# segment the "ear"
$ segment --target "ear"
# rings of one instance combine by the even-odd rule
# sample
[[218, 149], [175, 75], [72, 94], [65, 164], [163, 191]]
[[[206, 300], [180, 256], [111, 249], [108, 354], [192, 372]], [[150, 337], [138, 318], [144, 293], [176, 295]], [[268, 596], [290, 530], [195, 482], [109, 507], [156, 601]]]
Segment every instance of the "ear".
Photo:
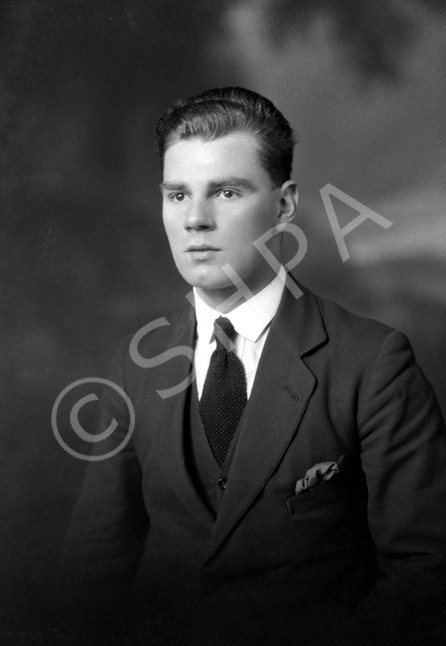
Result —
[[283, 231], [286, 226], [294, 217], [297, 211], [298, 197], [298, 191], [296, 183], [292, 180], [288, 180], [280, 187], [280, 211], [277, 217], [275, 226], [274, 228], [277, 233]]

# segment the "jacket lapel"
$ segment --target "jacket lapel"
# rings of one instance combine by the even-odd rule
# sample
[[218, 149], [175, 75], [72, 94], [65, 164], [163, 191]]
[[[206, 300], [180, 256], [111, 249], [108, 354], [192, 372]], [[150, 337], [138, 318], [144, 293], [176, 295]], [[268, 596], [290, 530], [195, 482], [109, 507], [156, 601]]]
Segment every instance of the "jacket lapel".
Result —
[[[187, 386], [173, 396], [165, 399], [157, 398], [158, 411], [152, 416], [157, 419], [158, 430], [157, 449], [156, 453], [168, 484], [187, 507], [193, 516], [201, 523], [213, 523], [212, 515], [198, 494], [190, 477], [185, 460], [184, 443], [184, 416], [188, 390]], [[169, 344], [172, 349], [181, 346], [194, 349], [195, 325], [194, 309], [188, 308], [182, 311], [176, 320], [172, 320], [172, 336]], [[194, 377], [193, 368], [189, 360], [182, 361], [180, 368], [178, 362], [169, 360], [163, 367], [165, 371], [166, 383], [174, 385], [181, 384], [185, 379], [187, 383], [192, 383]]]
[[315, 378], [302, 360], [302, 356], [326, 340], [326, 335], [316, 298], [307, 293], [297, 299], [286, 288], [280, 307], [272, 324], [257, 371], [254, 386], [241, 423], [240, 432], [231, 467], [229, 483], [219, 510], [213, 533], [210, 555], [214, 552], [243, 515], [275, 469], [292, 439], [303, 415], [315, 385]]

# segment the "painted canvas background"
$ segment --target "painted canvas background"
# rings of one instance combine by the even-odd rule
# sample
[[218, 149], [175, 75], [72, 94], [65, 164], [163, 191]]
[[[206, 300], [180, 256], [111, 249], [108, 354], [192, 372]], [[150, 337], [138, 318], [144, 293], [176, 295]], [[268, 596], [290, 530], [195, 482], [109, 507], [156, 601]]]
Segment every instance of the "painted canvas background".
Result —
[[[172, 100], [216, 86], [242, 84], [271, 98], [289, 119], [299, 135], [294, 172], [301, 194], [297, 224], [307, 237], [308, 252], [293, 274], [305, 285], [354, 311], [397, 327], [407, 334], [446, 414], [446, 107], [446, 14], [443, 1], [353, 0], [254, 0], [217, 2], [170, 0], [94, 0], [7, 0], [0, 8], [0, 162], [1, 169], [0, 270], [1, 415], [0, 464], [2, 479], [0, 550], [1, 606], [7, 632], [21, 629], [26, 640], [26, 617], [52, 583], [55, 563], [86, 462], [66, 452], [56, 440], [51, 423], [53, 405], [60, 392], [75, 380], [106, 376], [108, 363], [122, 339], [180, 302], [189, 290], [176, 273], [162, 228], [159, 190], [160, 173], [154, 145], [154, 122]], [[350, 259], [342, 259], [320, 194], [328, 184], [393, 223], [385, 230], [370, 218], [345, 237]], [[332, 200], [341, 228], [359, 215], [346, 200]], [[67, 414], [60, 421], [66, 439], [78, 451], [85, 450], [80, 439], [71, 433]], [[81, 420], [86, 428], [94, 413], [94, 402], [84, 407]], [[289, 238], [289, 258], [296, 254], [296, 242]]]

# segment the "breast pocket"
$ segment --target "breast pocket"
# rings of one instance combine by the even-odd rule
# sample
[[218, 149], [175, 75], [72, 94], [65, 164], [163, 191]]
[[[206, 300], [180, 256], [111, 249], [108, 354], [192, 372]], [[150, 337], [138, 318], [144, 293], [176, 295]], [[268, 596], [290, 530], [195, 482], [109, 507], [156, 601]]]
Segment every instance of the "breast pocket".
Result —
[[316, 486], [304, 492], [297, 494], [286, 500], [289, 516], [293, 516], [305, 510], [310, 511], [311, 507], [323, 506], [324, 503], [328, 505], [335, 504], [342, 507], [342, 502], [346, 497], [345, 487], [328, 482], [323, 481]]

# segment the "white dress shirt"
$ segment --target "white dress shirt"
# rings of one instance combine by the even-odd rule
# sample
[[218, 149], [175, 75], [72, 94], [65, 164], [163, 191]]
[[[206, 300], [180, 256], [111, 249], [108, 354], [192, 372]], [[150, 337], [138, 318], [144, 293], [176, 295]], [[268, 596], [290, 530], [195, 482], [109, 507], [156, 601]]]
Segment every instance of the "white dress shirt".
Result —
[[197, 324], [197, 336], [195, 347], [194, 363], [198, 395], [200, 399], [212, 353], [216, 349], [216, 344], [213, 334], [214, 321], [221, 316], [228, 318], [233, 324], [236, 334], [233, 340], [236, 354], [242, 362], [245, 370], [247, 385], [247, 395], [249, 399], [260, 357], [269, 331], [270, 324], [277, 311], [282, 295], [285, 284], [286, 274], [285, 268], [281, 266], [280, 270], [271, 283], [253, 297], [228, 313], [221, 313], [209, 307], [200, 297], [194, 288], [194, 293]]

